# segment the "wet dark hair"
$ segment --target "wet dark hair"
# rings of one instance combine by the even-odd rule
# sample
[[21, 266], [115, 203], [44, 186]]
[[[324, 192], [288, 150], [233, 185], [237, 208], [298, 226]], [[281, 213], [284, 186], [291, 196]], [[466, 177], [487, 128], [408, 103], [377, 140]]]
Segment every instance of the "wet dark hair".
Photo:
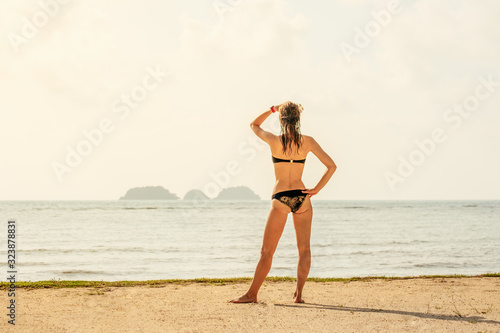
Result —
[[280, 137], [283, 149], [283, 152], [286, 156], [288, 151], [292, 154], [293, 148], [291, 147], [295, 146], [297, 153], [298, 153], [302, 145], [302, 136], [300, 132], [300, 115], [303, 109], [302, 105], [288, 101], [283, 104], [280, 108], [280, 124], [281, 128]]

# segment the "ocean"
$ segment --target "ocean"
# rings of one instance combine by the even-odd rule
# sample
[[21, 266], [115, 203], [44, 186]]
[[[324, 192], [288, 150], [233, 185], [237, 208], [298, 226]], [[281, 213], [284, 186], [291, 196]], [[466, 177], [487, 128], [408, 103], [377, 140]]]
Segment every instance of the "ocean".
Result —
[[[271, 200], [251, 201], [218, 201], [196, 202], [178, 200], [171, 201], [0, 201], [0, 215], [3, 222], [0, 231], [0, 256], [7, 262], [7, 220], [16, 219], [16, 265], [18, 281], [69, 280], [88, 280], [101, 281], [241, 277], [251, 277], [258, 261], [264, 228]], [[451, 274], [471, 275], [500, 272], [500, 201], [323, 201], [313, 199], [313, 216], [311, 241], [312, 261], [309, 277], [400, 276]], [[296, 276], [297, 250], [291, 213], [273, 259], [270, 276]], [[7, 281], [8, 268], [5, 263], [1, 281]]]

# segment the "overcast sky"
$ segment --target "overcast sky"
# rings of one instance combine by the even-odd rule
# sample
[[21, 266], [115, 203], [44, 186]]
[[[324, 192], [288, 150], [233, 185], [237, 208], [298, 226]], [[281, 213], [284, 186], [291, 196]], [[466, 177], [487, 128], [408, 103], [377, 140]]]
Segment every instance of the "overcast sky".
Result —
[[[285, 0], [96, 1], [17, 0], [0, 2], [0, 145], [3, 159], [0, 165], [0, 200], [96, 200], [117, 199], [133, 186], [161, 185], [181, 197], [190, 189], [198, 188], [213, 196], [224, 187], [247, 185], [263, 199], [270, 199], [274, 178], [270, 149], [257, 140], [248, 123], [271, 106], [289, 100], [303, 104], [302, 133], [313, 136], [338, 164], [338, 170], [316, 199], [500, 199], [500, 24], [500, 2], [496, 0], [469, 1], [453, 0], [388, 1], [352, 0], [313, 1]], [[325, 169], [313, 154], [308, 155], [303, 179], [309, 189], [318, 182]], [[278, 134], [277, 116], [273, 114], [263, 125]]]

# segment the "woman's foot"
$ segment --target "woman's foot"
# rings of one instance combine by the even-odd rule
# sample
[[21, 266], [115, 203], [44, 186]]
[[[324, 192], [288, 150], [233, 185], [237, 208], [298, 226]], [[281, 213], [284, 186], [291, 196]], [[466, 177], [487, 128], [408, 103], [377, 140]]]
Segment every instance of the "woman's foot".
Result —
[[300, 294], [297, 293], [297, 291], [295, 291], [294, 296], [294, 302], [297, 303], [305, 303]]
[[237, 297], [229, 301], [231, 303], [257, 303], [257, 297], [250, 297], [246, 294], [239, 297]]

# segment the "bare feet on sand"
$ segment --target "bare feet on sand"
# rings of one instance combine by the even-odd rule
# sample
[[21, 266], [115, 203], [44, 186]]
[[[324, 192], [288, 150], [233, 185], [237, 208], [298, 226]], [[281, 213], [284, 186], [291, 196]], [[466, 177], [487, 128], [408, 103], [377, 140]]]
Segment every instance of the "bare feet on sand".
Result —
[[255, 297], [250, 297], [246, 294], [239, 297], [237, 297], [229, 301], [231, 303], [257, 303], [257, 298]]
[[297, 303], [305, 303], [300, 294], [299, 296], [297, 293], [297, 291], [295, 291], [294, 296], [294, 302]]
[[[251, 297], [246, 294], [243, 295], [235, 298], [227, 302], [234, 303], [258, 303], [256, 297]], [[294, 302], [297, 303], [305, 303], [301, 296], [297, 294], [297, 291], [295, 291], [294, 296]]]

